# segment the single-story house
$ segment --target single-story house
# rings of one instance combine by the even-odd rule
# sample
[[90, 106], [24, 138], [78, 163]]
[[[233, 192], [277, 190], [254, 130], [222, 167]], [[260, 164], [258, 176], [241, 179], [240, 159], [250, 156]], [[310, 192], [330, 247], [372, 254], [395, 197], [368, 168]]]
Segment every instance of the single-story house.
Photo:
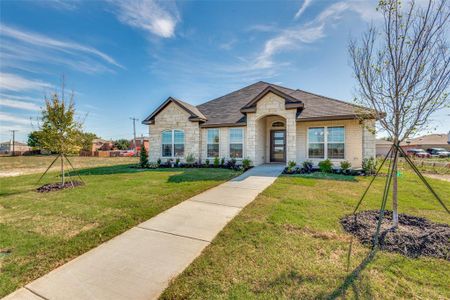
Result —
[[[216, 157], [228, 159], [232, 158], [239, 159], [248, 158], [256, 165], [267, 163], [286, 163], [293, 160], [299, 163], [309, 159], [315, 163], [325, 159], [330, 159], [336, 164], [345, 160], [349, 161], [353, 167], [360, 167], [364, 158], [375, 157], [375, 117], [371, 110], [353, 104], [297, 89], [292, 89], [260, 81], [205, 103], [195, 106], [178, 99], [170, 97], [165, 101], [141, 123], [149, 125], [149, 160], [153, 161], [179, 158], [183, 160], [190, 155], [203, 162], [207, 159], [211, 160]], [[363, 115], [372, 117], [361, 118]]]
[[378, 139], [376, 139], [376, 156], [381, 156], [383, 157], [387, 155], [392, 146], [393, 142], [386, 139], [380, 138]]
[[13, 150], [15, 155], [21, 155], [31, 150], [31, 146], [30, 148], [27, 144], [21, 142], [15, 141], [10, 140], [10, 141], [1, 142], [0, 145], [0, 154], [12, 154]]
[[444, 148], [450, 152], [450, 131], [449, 133], [433, 134], [424, 135], [419, 137], [408, 139], [400, 144], [403, 149], [419, 148], [426, 150], [430, 148]]
[[134, 150], [135, 148], [138, 153], [141, 149], [141, 148], [143, 144], [145, 148], [148, 152], [149, 148], [149, 138], [147, 137], [142, 136], [140, 137], [136, 137], [136, 147], [134, 144], [134, 139], [131, 139], [130, 143], [130, 147], [129, 148]]

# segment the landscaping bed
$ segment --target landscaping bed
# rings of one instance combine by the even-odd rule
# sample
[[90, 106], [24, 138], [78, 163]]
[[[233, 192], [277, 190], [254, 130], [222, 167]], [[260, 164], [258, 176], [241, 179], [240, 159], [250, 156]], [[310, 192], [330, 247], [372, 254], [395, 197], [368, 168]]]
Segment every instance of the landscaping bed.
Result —
[[[434, 223], [424, 218], [403, 214], [399, 214], [399, 227], [395, 230], [392, 229], [392, 211], [385, 211], [381, 226], [378, 245], [381, 250], [390, 251], [400, 253], [406, 256], [415, 258], [421, 256], [428, 256], [450, 260], [450, 246], [449, 242], [450, 238], [450, 225]], [[360, 212], [354, 215], [349, 215], [341, 219], [341, 223], [345, 231], [350, 233], [355, 236], [364, 244], [372, 246], [374, 242], [374, 237], [379, 217], [379, 211], [374, 210]]]
[[44, 193], [54, 191], [61, 190], [69, 188], [73, 188], [75, 187], [84, 185], [84, 183], [80, 181], [68, 181], [63, 184], [59, 183], [52, 183], [46, 184], [36, 189], [36, 191], [40, 193]]

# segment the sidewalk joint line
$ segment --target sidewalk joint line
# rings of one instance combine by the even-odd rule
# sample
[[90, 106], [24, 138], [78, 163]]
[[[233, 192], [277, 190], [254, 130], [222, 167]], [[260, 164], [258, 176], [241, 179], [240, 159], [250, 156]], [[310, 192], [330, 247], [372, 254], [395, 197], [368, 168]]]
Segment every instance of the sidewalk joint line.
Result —
[[152, 231], [167, 234], [184, 238], [201, 241], [204, 242], [211, 243], [211, 241], [206, 240], [198, 238], [182, 235], [173, 233], [160, 230], [148, 228], [143, 227], [139, 226], [135, 226], [138, 228], [150, 231]]
[[45, 300], [49, 300], [49, 299], [45, 297], [34, 291], [27, 286], [24, 286], [24, 288], [33, 294]]
[[188, 201], [200, 203], [209, 204], [219, 206], [234, 208], [242, 209], [243, 207], [238, 206], [228, 205], [212, 202], [208, 202], [200, 200], [196, 200], [189, 199], [185, 201]]

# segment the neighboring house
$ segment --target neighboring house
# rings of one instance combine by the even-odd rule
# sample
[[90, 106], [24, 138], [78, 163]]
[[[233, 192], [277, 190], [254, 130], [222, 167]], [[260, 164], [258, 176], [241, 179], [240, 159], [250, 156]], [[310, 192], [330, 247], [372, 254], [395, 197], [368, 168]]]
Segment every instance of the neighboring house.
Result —
[[[149, 148], [149, 139], [150, 138], [141, 136], [136, 138], [136, 150], [139, 152], [141, 148], [141, 147], [143, 144], [145, 148], [148, 152]], [[133, 150], [135, 149], [134, 141], [133, 138], [130, 142], [130, 149]]]
[[430, 134], [414, 138], [409, 139], [401, 143], [401, 147], [405, 149], [420, 148], [425, 150], [431, 148], [444, 148], [450, 151], [450, 132], [446, 134], [445, 133], [439, 134]]
[[393, 143], [392, 142], [385, 139], [376, 139], [376, 156], [386, 156], [392, 146]]
[[150, 144], [149, 159], [154, 162], [158, 159], [183, 158], [190, 154], [202, 161], [216, 157], [229, 159], [234, 158], [238, 159], [247, 158], [251, 159], [254, 165], [273, 162], [282, 163], [293, 161], [300, 163], [306, 160], [311, 160], [315, 163], [328, 158], [335, 163], [345, 160], [350, 161], [353, 167], [360, 167], [363, 158], [375, 157], [375, 136], [373, 132], [375, 121], [373, 117], [363, 121], [358, 117], [371, 111], [365, 108], [341, 101], [300, 90], [295, 90], [261, 81], [200, 105], [195, 106], [171, 97], [164, 102], [141, 123], [149, 125], [149, 138]]
[[27, 144], [16, 141], [13, 144], [12, 140], [0, 143], [0, 154], [11, 154], [13, 150], [14, 151], [16, 155], [20, 155], [31, 150], [31, 148]]

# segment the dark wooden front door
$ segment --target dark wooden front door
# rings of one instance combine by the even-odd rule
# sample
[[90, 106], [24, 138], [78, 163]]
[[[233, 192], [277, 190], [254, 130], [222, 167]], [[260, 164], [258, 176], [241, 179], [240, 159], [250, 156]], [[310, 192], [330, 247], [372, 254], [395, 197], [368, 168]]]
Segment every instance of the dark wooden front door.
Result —
[[286, 160], [286, 154], [285, 156], [286, 148], [286, 134], [285, 130], [272, 130], [270, 134], [270, 162], [285, 162]]

